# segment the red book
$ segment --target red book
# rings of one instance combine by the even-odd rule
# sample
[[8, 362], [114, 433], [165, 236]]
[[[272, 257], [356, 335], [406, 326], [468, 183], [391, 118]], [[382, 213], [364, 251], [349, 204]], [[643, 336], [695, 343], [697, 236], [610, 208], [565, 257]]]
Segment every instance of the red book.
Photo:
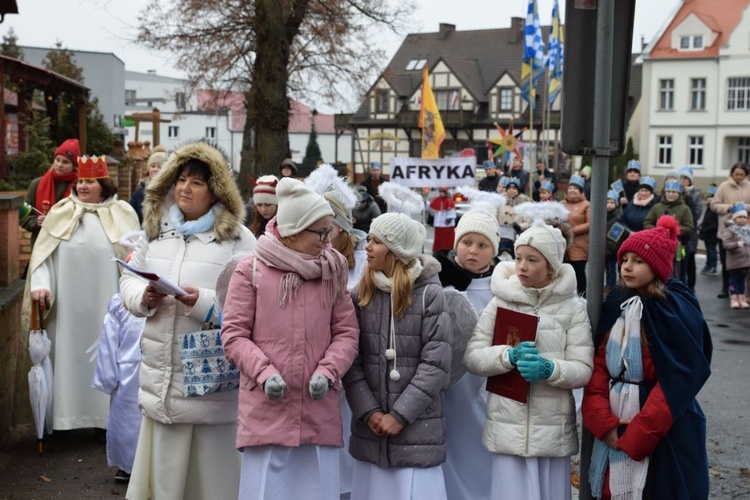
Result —
[[[496, 319], [492, 345], [505, 345], [514, 346], [524, 341], [535, 341], [539, 320], [538, 316], [501, 307], [497, 307]], [[524, 404], [528, 402], [529, 383], [515, 369], [507, 373], [489, 377], [487, 381], [486, 390], [503, 397], [509, 398]]]

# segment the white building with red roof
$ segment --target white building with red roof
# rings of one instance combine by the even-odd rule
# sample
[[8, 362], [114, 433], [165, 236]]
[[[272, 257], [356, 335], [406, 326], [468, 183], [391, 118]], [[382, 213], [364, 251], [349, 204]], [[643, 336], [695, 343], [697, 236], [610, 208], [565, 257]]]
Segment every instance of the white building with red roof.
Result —
[[730, 167], [738, 161], [750, 163], [750, 0], [684, 0], [667, 19], [664, 27], [642, 54], [643, 84], [641, 102], [640, 159], [648, 175], [660, 176], [671, 170], [689, 165], [693, 168], [696, 184], [705, 186], [711, 182], [720, 182], [728, 176]]

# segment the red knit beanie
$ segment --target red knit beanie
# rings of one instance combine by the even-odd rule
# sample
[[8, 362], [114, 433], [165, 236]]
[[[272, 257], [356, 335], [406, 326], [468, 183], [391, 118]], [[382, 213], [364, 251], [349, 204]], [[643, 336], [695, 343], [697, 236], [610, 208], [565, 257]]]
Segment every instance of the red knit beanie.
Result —
[[673, 262], [678, 244], [677, 236], [680, 231], [678, 221], [672, 215], [664, 215], [658, 219], [656, 227], [652, 229], [639, 231], [631, 234], [622, 244], [617, 254], [618, 264], [622, 264], [624, 254], [632, 252], [643, 258], [661, 281], [666, 283], [673, 269]]
[[59, 155], [63, 156], [67, 158], [73, 163], [74, 167], [77, 167], [77, 159], [80, 155], [80, 148], [78, 139], [67, 139], [55, 150], [53, 158]]

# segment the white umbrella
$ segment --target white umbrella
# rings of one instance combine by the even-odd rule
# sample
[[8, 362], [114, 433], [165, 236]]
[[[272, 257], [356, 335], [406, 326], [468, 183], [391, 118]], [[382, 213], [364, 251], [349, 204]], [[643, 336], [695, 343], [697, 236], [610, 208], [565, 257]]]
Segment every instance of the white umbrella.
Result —
[[32, 325], [29, 337], [29, 350], [32, 366], [28, 374], [30, 397], [37, 433], [39, 454], [42, 455], [43, 449], [42, 439], [46, 428], [47, 434], [52, 432], [53, 377], [52, 363], [49, 357], [51, 349], [51, 342], [44, 328], [43, 305], [37, 302], [32, 302]]

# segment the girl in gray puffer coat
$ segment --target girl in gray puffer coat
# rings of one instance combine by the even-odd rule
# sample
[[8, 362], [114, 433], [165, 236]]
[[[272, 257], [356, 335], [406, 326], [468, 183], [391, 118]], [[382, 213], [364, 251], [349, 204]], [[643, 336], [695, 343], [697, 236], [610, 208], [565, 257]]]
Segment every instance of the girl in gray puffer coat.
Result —
[[347, 399], [352, 409], [352, 432], [349, 449], [354, 461], [351, 500], [372, 498], [441, 500], [447, 498], [441, 465], [446, 457], [443, 392], [448, 386], [451, 357], [451, 324], [438, 275], [441, 266], [431, 256], [417, 256], [425, 239], [425, 228], [404, 214], [387, 213], [373, 220], [366, 249], [368, 262], [358, 288], [352, 292], [361, 332], [358, 357], [344, 379]]

